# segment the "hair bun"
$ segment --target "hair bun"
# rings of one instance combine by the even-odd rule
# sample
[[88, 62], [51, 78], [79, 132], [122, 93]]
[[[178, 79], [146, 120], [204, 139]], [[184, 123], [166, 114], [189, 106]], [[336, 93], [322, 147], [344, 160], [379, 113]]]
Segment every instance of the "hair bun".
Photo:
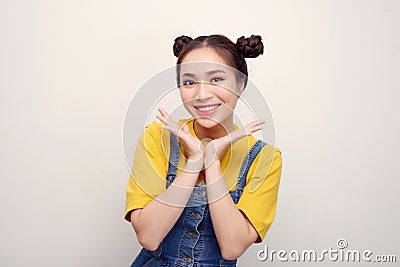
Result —
[[243, 36], [237, 39], [236, 45], [240, 50], [242, 54], [245, 58], [253, 58], [257, 57], [264, 52], [264, 47], [263, 45], [261, 36], [257, 35], [251, 35], [251, 37], [246, 38]]
[[177, 57], [178, 57], [183, 48], [194, 39], [191, 39], [193, 38], [183, 35], [178, 37], [174, 40], [173, 51], [174, 55]]

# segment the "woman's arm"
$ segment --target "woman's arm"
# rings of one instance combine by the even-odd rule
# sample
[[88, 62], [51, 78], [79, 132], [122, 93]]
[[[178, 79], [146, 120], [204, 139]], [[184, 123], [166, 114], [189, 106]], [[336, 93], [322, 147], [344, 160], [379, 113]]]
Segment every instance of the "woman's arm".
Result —
[[139, 244], [147, 249], [152, 251], [156, 249], [164, 238], [172, 228], [180, 216], [189, 199], [196, 182], [203, 163], [202, 159], [193, 160], [190, 157], [185, 167], [166, 190], [151, 201], [143, 208], [134, 210], [130, 216], [132, 225], [137, 236]]
[[138, 238], [139, 243], [145, 248], [149, 250], [155, 250], [164, 238], [169, 232], [180, 216], [190, 197], [204, 163], [204, 148], [201, 142], [196, 137], [192, 136], [187, 125], [183, 126], [182, 131], [178, 125], [163, 108], [159, 108], [160, 113], [155, 116], [163, 122], [163, 128], [172, 132], [180, 141], [188, 155], [188, 160], [185, 167], [166, 190], [148, 203], [143, 209], [134, 210], [131, 214], [131, 222]]
[[239, 258], [246, 250], [249, 246], [257, 240], [258, 234], [251, 223], [241, 212], [236, 206], [229, 193], [221, 170], [220, 159], [231, 145], [241, 138], [251, 134], [262, 129], [262, 125], [266, 121], [254, 121], [236, 131], [231, 132], [226, 136], [213, 140], [206, 145], [204, 158], [205, 172], [205, 179], [207, 186], [207, 190], [210, 212], [214, 229], [223, 256], [226, 260]]
[[[223, 258], [229, 260], [238, 258], [245, 252], [247, 248], [257, 240], [258, 234], [250, 222], [241, 212], [236, 206], [230, 195], [222, 173], [219, 160], [214, 160], [206, 169], [206, 180], [208, 197], [210, 202], [209, 207], [214, 229], [221, 251]], [[221, 195], [227, 192], [223, 197], [218, 199]], [[212, 201], [217, 198], [218, 200]]]

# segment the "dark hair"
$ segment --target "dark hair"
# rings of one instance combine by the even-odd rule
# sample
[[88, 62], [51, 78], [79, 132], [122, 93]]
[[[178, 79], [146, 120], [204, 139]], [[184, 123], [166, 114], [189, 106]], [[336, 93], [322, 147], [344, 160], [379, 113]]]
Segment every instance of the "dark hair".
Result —
[[243, 36], [237, 39], [236, 45], [230, 39], [223, 35], [214, 34], [216, 35], [200, 36], [194, 39], [184, 35], [178, 37], [174, 40], [173, 51], [174, 55], [178, 57], [177, 64], [177, 82], [179, 87], [180, 82], [179, 73], [180, 75], [180, 70], [179, 66], [186, 55], [191, 51], [197, 48], [206, 47], [211, 47], [226, 61], [229, 66], [236, 69], [242, 73], [241, 77], [245, 76], [244, 84], [244, 88], [246, 87], [248, 78], [247, 64], [246, 63], [245, 58], [253, 58], [257, 57], [264, 52], [264, 47], [260, 35], [251, 35], [251, 37], [246, 38]]

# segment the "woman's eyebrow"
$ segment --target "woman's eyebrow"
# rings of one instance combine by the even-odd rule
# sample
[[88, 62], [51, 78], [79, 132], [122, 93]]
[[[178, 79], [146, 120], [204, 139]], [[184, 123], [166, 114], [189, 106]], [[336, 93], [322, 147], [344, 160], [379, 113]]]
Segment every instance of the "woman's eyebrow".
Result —
[[221, 70], [217, 70], [219, 69], [207, 72], [207, 74], [212, 74], [222, 72], [223, 73], [227, 73], [225, 71]]
[[[206, 73], [209, 75], [210, 75], [221, 72], [223, 73], [227, 73], [223, 70], [213, 70]], [[185, 73], [181, 76], [184, 76], [195, 77], [195, 74], [191, 73]]]

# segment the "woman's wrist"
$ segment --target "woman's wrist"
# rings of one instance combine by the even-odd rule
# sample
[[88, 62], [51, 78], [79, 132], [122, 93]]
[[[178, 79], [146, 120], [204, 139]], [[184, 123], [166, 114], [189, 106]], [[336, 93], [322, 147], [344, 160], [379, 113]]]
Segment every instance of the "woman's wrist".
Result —
[[205, 159], [204, 162], [204, 167], [206, 170], [212, 168], [220, 168], [220, 159], [216, 157], [212, 158], [214, 159]]
[[211, 203], [219, 199], [225, 195], [229, 191], [227, 187], [226, 182], [222, 173], [220, 165], [220, 161], [219, 159], [215, 159], [206, 169], [205, 180], [207, 188], [208, 202]]
[[205, 170], [205, 179], [206, 183], [213, 183], [216, 179], [220, 178], [219, 177], [222, 173], [220, 164], [220, 160], [217, 158], [216, 158], [206, 166], [204, 166]]
[[195, 156], [189, 156], [185, 167], [183, 171], [189, 172], [192, 173], [198, 173], [202, 170], [203, 164], [203, 157]]
[[213, 165], [218, 166], [220, 165], [220, 161], [219, 157], [217, 157], [214, 153], [213, 155], [209, 154], [207, 156], [207, 153], [204, 157], [204, 169], [210, 168]]

